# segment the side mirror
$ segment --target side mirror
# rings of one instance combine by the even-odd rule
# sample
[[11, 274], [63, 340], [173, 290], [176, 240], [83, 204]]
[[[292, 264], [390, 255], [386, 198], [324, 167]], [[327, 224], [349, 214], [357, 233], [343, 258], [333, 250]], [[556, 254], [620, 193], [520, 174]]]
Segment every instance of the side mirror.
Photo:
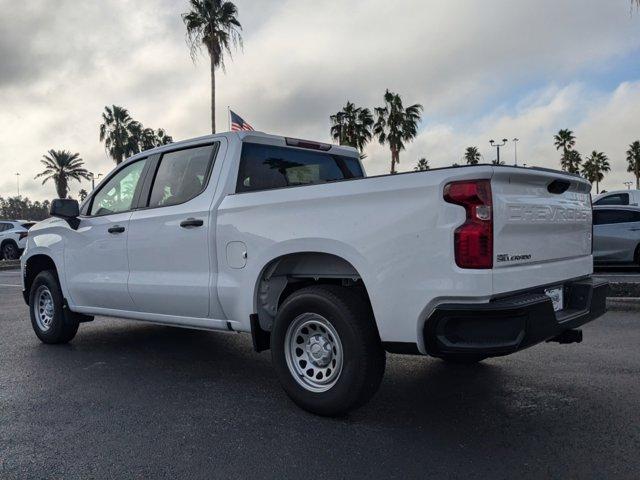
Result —
[[76, 218], [80, 215], [80, 211], [79, 204], [77, 200], [71, 199], [54, 199], [51, 204], [50, 211], [50, 216], [66, 219], [72, 219]]

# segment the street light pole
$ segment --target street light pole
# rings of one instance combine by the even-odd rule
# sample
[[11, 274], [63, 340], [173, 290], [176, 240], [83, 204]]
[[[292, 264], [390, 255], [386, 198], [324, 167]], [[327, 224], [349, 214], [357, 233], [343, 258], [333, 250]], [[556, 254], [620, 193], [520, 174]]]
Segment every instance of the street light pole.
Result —
[[20, 183], [19, 179], [20, 177], [20, 173], [16, 173], [17, 183], [17, 195], [19, 198], [20, 194]]
[[100, 176], [102, 176], [104, 175], [100, 173], [98, 174], [97, 175], [92, 172], [89, 172], [91, 177], [92, 185], [92, 190], [95, 190], [95, 181], [97, 178], [98, 180]]
[[497, 151], [497, 155], [496, 164], [500, 166], [500, 148], [504, 146], [505, 146], [508, 141], [508, 139], [504, 138], [501, 144], [497, 144], [494, 140], [490, 140], [490, 142], [491, 146], [496, 147]]
[[634, 183], [630, 181], [626, 181], [625, 183], [624, 181], [624, 185], [626, 185], [628, 190], [632, 189], [631, 188], [631, 185]]
[[515, 166], [518, 166], [517, 151], [517, 143], [519, 140], [518, 138], [514, 138], [513, 140], [514, 144], [514, 152], [515, 162]]

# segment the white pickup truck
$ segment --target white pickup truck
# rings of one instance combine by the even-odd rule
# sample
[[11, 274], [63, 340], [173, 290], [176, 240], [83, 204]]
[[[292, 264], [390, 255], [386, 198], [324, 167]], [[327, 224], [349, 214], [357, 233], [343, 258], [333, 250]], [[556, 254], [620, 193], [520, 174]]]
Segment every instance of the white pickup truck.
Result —
[[44, 343], [68, 343], [76, 334], [79, 324], [99, 315], [198, 329], [251, 333], [256, 351], [271, 349], [273, 365], [286, 392], [301, 407], [322, 415], [338, 415], [365, 403], [375, 393], [384, 374], [386, 352], [427, 355], [453, 362], [477, 362], [485, 358], [506, 355], [550, 339], [564, 344], [582, 340], [577, 327], [605, 313], [606, 285], [592, 280], [592, 214], [589, 183], [579, 177], [540, 169], [482, 165], [366, 178], [356, 149], [251, 132], [219, 134], [173, 144], [139, 154], [118, 166], [80, 206], [73, 200], [54, 200], [50, 218], [32, 227], [22, 262], [25, 301], [29, 304], [34, 332]]

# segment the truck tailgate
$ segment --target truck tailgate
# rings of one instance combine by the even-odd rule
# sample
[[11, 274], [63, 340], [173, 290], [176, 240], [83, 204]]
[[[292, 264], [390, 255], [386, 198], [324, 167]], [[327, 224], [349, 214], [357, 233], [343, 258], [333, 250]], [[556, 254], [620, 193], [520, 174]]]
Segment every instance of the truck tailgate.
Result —
[[[510, 275], [503, 275], [510, 270], [523, 272], [523, 267], [536, 266], [540, 276], [552, 281], [564, 271], [567, 278], [591, 274], [592, 228], [592, 215], [590, 195], [590, 184], [582, 178], [546, 170], [496, 167], [491, 183], [494, 213], [494, 273], [506, 280]], [[556, 270], [552, 264], [560, 262], [565, 266], [550, 276], [544, 274]], [[541, 278], [531, 278], [529, 283], [539, 285]], [[526, 288], [521, 279], [517, 282], [521, 288]], [[502, 291], [501, 285], [493, 285]]]

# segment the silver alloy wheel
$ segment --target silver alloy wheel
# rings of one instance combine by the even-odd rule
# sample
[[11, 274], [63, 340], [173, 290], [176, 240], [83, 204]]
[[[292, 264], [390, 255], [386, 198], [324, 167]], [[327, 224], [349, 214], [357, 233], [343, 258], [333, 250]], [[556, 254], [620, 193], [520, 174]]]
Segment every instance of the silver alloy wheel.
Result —
[[37, 324], [41, 331], [45, 332], [50, 329], [54, 319], [55, 313], [55, 308], [52, 295], [48, 287], [42, 284], [37, 290], [33, 307]]
[[343, 363], [343, 351], [340, 339], [335, 329], [327, 319], [317, 313], [304, 313], [295, 318], [287, 330], [284, 344], [286, 361], [290, 372], [296, 381], [306, 390], [317, 393], [325, 392], [334, 386], [341, 374]]

